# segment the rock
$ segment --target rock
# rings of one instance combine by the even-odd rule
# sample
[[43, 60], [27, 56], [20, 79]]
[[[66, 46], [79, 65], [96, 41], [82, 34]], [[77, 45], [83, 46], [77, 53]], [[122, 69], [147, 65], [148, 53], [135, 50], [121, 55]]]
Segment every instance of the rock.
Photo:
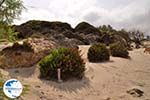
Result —
[[74, 44], [77, 43], [80, 45], [85, 44], [83, 45], [88, 45], [99, 41], [101, 34], [99, 30], [93, 26], [85, 22], [80, 23], [73, 29], [70, 24], [61, 22], [52, 22], [44, 21], [32, 20], [17, 26], [13, 26], [15, 30], [15, 31], [19, 33], [18, 36], [20, 38], [37, 37], [37, 38], [42, 37], [47, 38], [54, 39], [54, 41], [58, 41], [59, 42], [61, 38], [61, 40], [72, 39], [76, 40]]
[[[52, 22], [44, 21], [32, 20], [20, 25], [15, 25], [13, 26], [16, 32], [18, 32], [18, 38], [23, 39], [30, 37], [44, 38], [48, 38], [56, 42], [58, 41], [58, 42], [62, 41], [63, 44], [66, 42], [64, 40], [72, 39], [76, 39], [76, 41], [71, 41], [77, 43], [79, 43], [75, 45], [82, 45], [82, 44], [87, 45], [99, 42], [105, 43], [107, 45], [120, 41], [120, 42], [125, 44], [125, 45], [129, 46], [129, 43], [128, 36], [126, 36], [126, 34], [121, 33], [117, 33], [117, 31], [113, 31], [112, 33], [114, 34], [110, 34], [106, 32], [99, 31], [99, 29], [90, 24], [86, 22], [82, 22], [80, 23], [73, 29], [70, 24], [62, 22]], [[80, 42], [81, 44], [79, 44]], [[79, 42], [76, 42], [77, 41]]]
[[47, 33], [51, 33], [53, 30], [57, 32], [57, 33], [61, 33], [67, 30], [72, 31], [73, 31], [72, 27], [68, 23], [58, 22], [59, 21], [55, 22], [41, 21], [36, 20], [33, 20], [29, 21], [23, 24], [17, 26], [15, 25], [13, 26], [18, 33], [19, 31], [19, 38], [25, 38], [29, 37], [34, 33], [40, 33], [44, 34]]
[[127, 42], [122, 36], [118, 35], [116, 35], [116, 34], [112, 36], [112, 43], [120, 42], [121, 43], [126, 47], [128, 47]]
[[[78, 40], [82, 41], [84, 44], [85, 45], [89, 45], [90, 44], [88, 39], [84, 37], [86, 36], [82, 33], [75, 32], [74, 34], [73, 32], [73, 37]], [[81, 43], [80, 45], [82, 45]]]
[[19, 33], [18, 36], [18, 38], [26, 38], [30, 36], [34, 33], [35, 33], [34, 29], [33, 31], [31, 27], [27, 26], [26, 27], [23, 23], [23, 25], [18, 26], [16, 25], [17, 26], [13, 26], [15, 30], [15, 31]]
[[15, 43], [14, 42], [13, 46], [8, 47], [4, 49], [0, 52], [0, 68], [11, 68], [26, 67], [30, 67], [37, 63], [38, 61], [49, 53], [50, 53], [50, 49], [51, 50], [54, 48], [56, 48], [56, 44], [52, 41], [42, 38], [30, 38], [26, 40], [24, 40], [23, 44]]
[[[17, 37], [22, 38], [33, 37], [40, 38], [40, 37], [49, 39], [56, 42], [62, 46], [64, 47], [65, 46], [70, 47], [68, 46], [73, 47], [75, 45], [79, 45], [86, 44], [85, 40], [83, 40], [83, 38], [77, 34], [74, 34], [74, 30], [69, 24], [60, 22], [51, 22], [43, 21], [39, 21], [33, 20], [35, 21], [29, 21], [25, 23], [18, 26], [14, 26], [16, 31], [19, 32], [19, 36]], [[73, 46], [70, 44], [73, 43]], [[70, 41], [67, 41], [68, 40]], [[68, 44], [70, 45], [67, 45]]]
[[85, 44], [81, 41], [74, 38], [66, 40], [65, 41], [69, 43], [71, 44], [69, 45], [83, 45]]
[[53, 36], [56, 40], [61, 41], [62, 41], [69, 38], [66, 37], [62, 34], [56, 34]]
[[107, 34], [109, 33], [104, 32], [100, 38], [100, 42], [105, 43], [107, 45], [111, 44], [112, 43], [113, 43], [111, 35]]
[[91, 34], [87, 34], [89, 35], [85, 35], [84, 38], [87, 42], [88, 40], [89, 45], [90, 44], [96, 43], [100, 41], [100, 36]]
[[[84, 36], [83, 38], [80, 34], [71, 32], [72, 31], [66, 31], [62, 33], [64, 36], [70, 39], [75, 39], [73, 40], [80, 41], [80, 43], [78, 42], [77, 45], [82, 45], [87, 44], [87, 42], [84, 38]], [[76, 43], [76, 42], [75, 41], [75, 43]], [[88, 42], [88, 44], [89, 44], [89, 43]]]
[[59, 43], [59, 47], [63, 47], [72, 48], [77, 48], [78, 50], [78, 45], [76, 44], [82, 44], [82, 42], [78, 40], [74, 39], [64, 38], [66, 39], [60, 40], [62, 41], [58, 40], [57, 43], [58, 45]]
[[92, 43], [100, 42], [101, 33], [100, 32], [98, 29], [91, 25], [86, 22], [82, 22], [78, 24], [75, 28], [76, 29], [74, 29], [76, 34], [80, 35], [81, 38], [82, 36], [82, 42], [83, 40], [85, 44], [94, 44]]
[[78, 24], [75, 28], [75, 32], [83, 33], [84, 35], [91, 34], [101, 35], [100, 31], [98, 29], [91, 25], [86, 22], [82, 22]]
[[135, 97], [139, 97], [143, 96], [144, 92], [142, 90], [135, 88], [128, 90], [127, 93]]
[[76, 45], [80, 45], [85, 44], [83, 42], [74, 38], [69, 39], [69, 38], [66, 37], [62, 34], [56, 34], [58, 35], [54, 35], [54, 36], [48, 39], [55, 41], [55, 42], [58, 46], [59, 47], [66, 47], [73, 48], [78, 46]]

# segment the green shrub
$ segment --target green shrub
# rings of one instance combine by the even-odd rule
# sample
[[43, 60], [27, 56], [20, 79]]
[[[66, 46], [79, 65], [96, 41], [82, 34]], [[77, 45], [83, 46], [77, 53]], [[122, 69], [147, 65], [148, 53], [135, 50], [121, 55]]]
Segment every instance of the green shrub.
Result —
[[79, 53], [80, 53], [77, 49], [65, 48], [58, 48], [60, 49], [56, 49], [51, 52], [51, 54], [50, 54], [44, 58], [39, 62], [41, 75], [42, 78], [50, 79], [55, 80], [53, 79], [57, 79], [57, 69], [60, 68], [61, 70], [61, 76], [62, 80], [68, 80], [70, 78], [74, 78], [81, 79], [83, 76], [85, 69], [85, 64], [81, 57]]
[[88, 58], [90, 62], [97, 62], [108, 61], [110, 57], [108, 49], [107, 49], [105, 44], [97, 43], [98, 44], [94, 44], [89, 48], [88, 53]]
[[14, 31], [14, 30], [11, 26], [1, 25], [0, 23], [0, 40], [2, 40], [1, 43], [4, 39], [6, 41], [13, 42], [17, 40], [17, 35], [18, 33]]
[[115, 57], [120, 57], [127, 58], [129, 54], [127, 49], [122, 43], [118, 42], [116, 43], [114, 43], [110, 45], [110, 47], [111, 55]]

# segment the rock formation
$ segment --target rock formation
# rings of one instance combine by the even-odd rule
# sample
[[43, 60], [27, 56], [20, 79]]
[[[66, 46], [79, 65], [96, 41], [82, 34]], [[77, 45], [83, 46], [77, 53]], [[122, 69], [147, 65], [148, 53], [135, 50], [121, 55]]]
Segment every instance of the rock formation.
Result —
[[0, 56], [0, 67], [3, 68], [9, 68], [26, 67], [30, 67], [37, 63], [40, 59], [47, 55], [53, 48], [56, 48], [56, 44], [52, 41], [47, 40], [43, 38], [30, 38], [28, 39], [23, 41], [23, 44], [15, 43], [14, 42], [13, 46], [8, 47], [2, 50]]
[[[19, 33], [18, 36], [20, 38], [26, 38], [31, 37], [31, 36], [36, 34], [40, 34], [46, 37], [47, 38], [53, 38], [54, 41], [58, 41], [58, 43], [63, 42], [61, 43], [66, 43], [66, 39], [70, 41], [73, 40], [72, 39], [76, 41], [74, 44], [76, 43], [81, 45], [84, 44], [90, 44], [95, 42], [99, 42], [101, 34], [99, 30], [93, 26], [85, 22], [80, 23], [73, 29], [70, 24], [65, 23], [61, 22], [54, 22], [40, 21], [32, 20], [18, 26], [14, 26], [16, 32], [17, 31]], [[61, 36], [61, 40], [59, 40], [60, 38]], [[60, 45], [64, 46], [62, 44]], [[69, 40], [70, 38], [71, 40]]]

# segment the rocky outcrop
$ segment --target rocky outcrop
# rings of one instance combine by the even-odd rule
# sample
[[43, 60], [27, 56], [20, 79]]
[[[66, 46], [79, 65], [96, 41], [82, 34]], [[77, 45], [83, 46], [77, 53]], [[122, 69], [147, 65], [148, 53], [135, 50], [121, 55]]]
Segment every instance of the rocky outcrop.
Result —
[[100, 35], [100, 31], [98, 29], [91, 25], [86, 22], [82, 22], [78, 24], [75, 28], [75, 32], [83, 33], [85, 35], [89, 34], [93, 34]]
[[72, 48], [72, 45], [68, 43], [68, 42], [72, 41], [70, 42], [74, 45], [83, 45], [81, 44], [87, 45], [99, 42], [106, 43], [104, 44], [108, 45], [117, 41], [123, 42], [126, 45], [128, 45], [125, 37], [128, 37], [125, 35], [120, 33], [119, 35], [118, 31], [113, 31], [112, 33], [114, 34], [109, 34], [108, 32], [104, 32], [97, 30], [99, 29], [95, 27], [86, 22], [82, 22], [80, 23], [73, 29], [70, 24], [61, 22], [52, 22], [44, 21], [32, 20], [18, 26], [14, 26], [15, 30], [19, 33], [18, 36], [20, 38], [36, 37], [40, 37], [47, 38], [63, 46], [71, 46]]
[[21, 39], [25, 39], [22, 44], [16, 43], [12, 46], [10, 46], [4, 49], [0, 52], [0, 67], [4, 68], [21, 67], [27, 67], [31, 66], [35, 64], [43, 57], [50, 53], [50, 50], [57, 47], [65, 47], [78, 48], [78, 45], [87, 45], [95, 43], [100, 42], [104, 43], [108, 45], [112, 43], [120, 41], [122, 43], [126, 46], [128, 44], [123, 36], [118, 34], [114, 32], [113, 34], [109, 34], [99, 31], [98, 29], [86, 22], [82, 22], [80, 23], [73, 29], [70, 24], [61, 22], [54, 22], [42, 21], [32, 20], [20, 25], [15, 25], [13, 26], [16, 32], [18, 32], [18, 38]]
[[14, 26], [15, 30], [18, 32], [19, 32], [19, 33], [18, 37], [21, 38], [25, 38], [29, 37], [33, 34], [36, 33], [40, 33], [44, 34], [48, 33], [51, 34], [55, 33], [59, 34], [68, 30], [72, 32], [73, 30], [71, 26], [72, 25], [67, 24], [69, 23], [57, 22], [52, 22], [42, 21], [32, 20], [30, 21], [29, 21], [25, 23], [18, 26]]
[[110, 36], [109, 34], [104, 32], [100, 38], [100, 42], [107, 44], [105, 45], [110, 45], [108, 44], [114, 43], [114, 38], [111, 34]]
[[[53, 38], [54, 41], [58, 41], [63, 43], [65, 41], [62, 41], [68, 39], [75, 40], [77, 41], [73, 44], [78, 43], [76, 44], [82, 43], [79, 45], [86, 44], [90, 44], [94, 42], [99, 42], [100, 35], [101, 35], [99, 30], [93, 26], [85, 22], [83, 22], [79, 24], [73, 29], [70, 24], [65, 23], [61, 22], [54, 22], [40, 21], [32, 20], [18, 26], [14, 26], [15, 30], [19, 33], [18, 36], [20, 38], [27, 38], [29, 37], [36, 36], [36, 34], [43, 36], [45, 36], [47, 38]], [[61, 41], [59, 40], [60, 38], [61, 40]]]
[[47, 40], [43, 38], [30, 38], [28, 39], [23, 41], [23, 43], [14, 43], [13, 46], [8, 47], [2, 50], [0, 56], [0, 68], [9, 68], [26, 67], [30, 67], [37, 63], [39, 60], [45, 56], [50, 53], [50, 51], [54, 48], [56, 48], [56, 44], [53, 41]]
[[89, 44], [91, 44], [95, 43], [100, 42], [100, 36], [98, 35], [88, 34], [83, 37], [84, 39], [84, 40], [88, 41]]
[[100, 40], [101, 34], [99, 30], [93, 26], [85, 22], [82, 22], [80, 23], [76, 26], [74, 30], [75, 30], [76, 34], [80, 35], [81, 37], [81, 39], [82, 37], [85, 42], [86, 40], [86, 44], [92, 44], [96, 42], [100, 42]]
[[113, 43], [119, 42], [122, 43], [126, 48], [127, 46], [127, 42], [122, 36], [118, 35], [113, 35]]

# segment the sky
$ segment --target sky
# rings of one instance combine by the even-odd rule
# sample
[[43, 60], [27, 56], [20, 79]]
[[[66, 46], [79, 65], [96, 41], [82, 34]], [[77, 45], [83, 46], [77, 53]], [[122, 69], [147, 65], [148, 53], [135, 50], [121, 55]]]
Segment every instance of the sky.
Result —
[[83, 21], [89, 22], [91, 24], [95, 26], [106, 25], [110, 24], [112, 26], [117, 29], [121, 29], [123, 28], [128, 30], [137, 29], [141, 30], [142, 31], [146, 34], [150, 35], [150, 0], [23, 0], [24, 4], [24, 5], [27, 9], [23, 11], [21, 15], [19, 20], [15, 20], [15, 24], [20, 24], [25, 22], [29, 20], [38, 20], [55, 21], [59, 21], [66, 22], [70, 24], [74, 27], [79, 23]]

